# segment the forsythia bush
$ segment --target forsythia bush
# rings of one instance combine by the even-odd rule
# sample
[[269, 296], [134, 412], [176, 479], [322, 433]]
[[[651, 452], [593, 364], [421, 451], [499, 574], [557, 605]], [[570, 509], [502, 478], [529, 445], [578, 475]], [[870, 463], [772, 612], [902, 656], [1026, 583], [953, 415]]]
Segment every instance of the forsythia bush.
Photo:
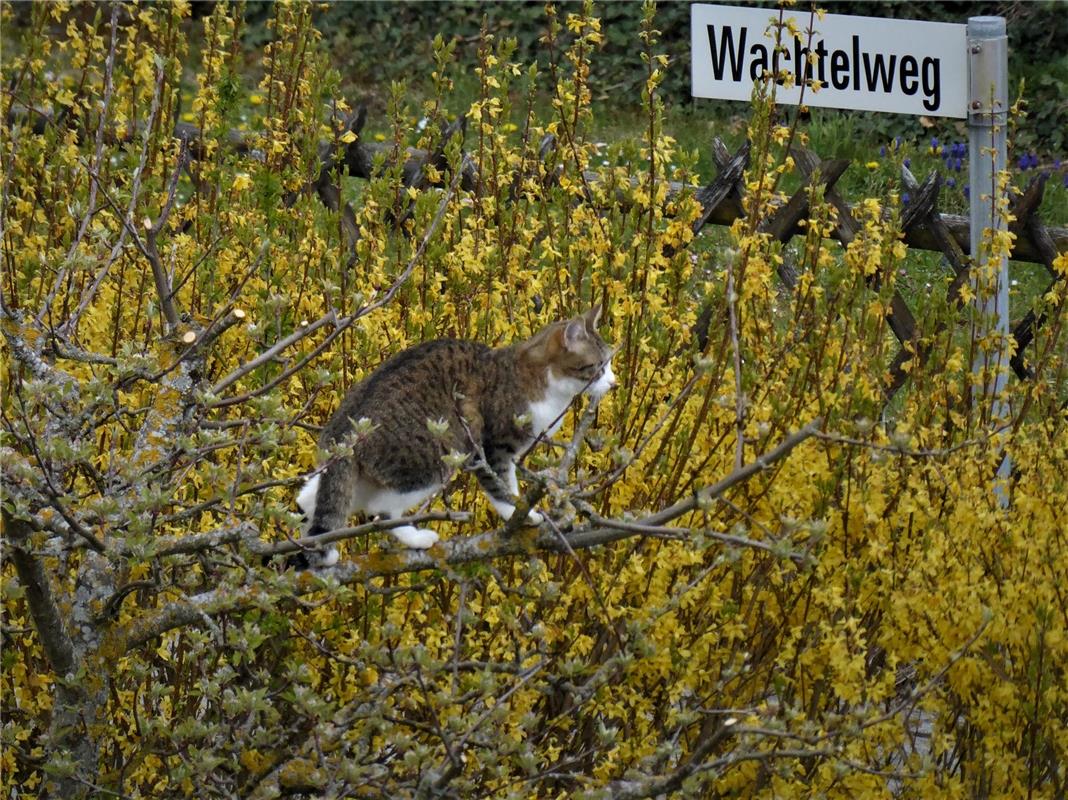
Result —
[[[481, 88], [461, 131], [448, 116], [452, 47], [439, 40], [432, 70], [439, 97], [417, 108], [392, 87], [389, 136], [376, 144], [340, 95], [307, 4], [274, 5], [271, 36], [251, 85], [240, 48], [243, 7], [214, 6], [195, 58], [186, 43], [189, 5], [33, 6], [17, 52], [4, 53], [3, 219], [3, 777], [3, 797], [314, 797], [1063, 796], [1068, 789], [1068, 450], [1064, 329], [1068, 255], [1060, 255], [1029, 356], [1033, 381], [1010, 380], [994, 416], [972, 364], [992, 361], [1001, 343], [974, 313], [933, 292], [918, 316], [927, 358], [907, 361], [908, 385], [887, 405], [888, 370], [898, 346], [886, 322], [900, 269], [908, 269], [897, 195], [863, 201], [854, 212], [862, 228], [847, 249], [828, 239], [838, 212], [813, 188], [801, 237], [784, 246], [767, 232], [794, 167], [786, 149], [800, 134], [780, 124], [767, 97], [754, 100], [742, 212], [725, 247], [701, 240], [696, 160], [663, 131], [657, 89], [667, 67], [649, 7], [642, 42], [648, 127], [640, 140], [598, 145], [587, 135], [593, 112], [586, 80], [603, 33], [594, 14], [547, 10], [548, 73], [511, 61], [515, 44], [484, 34], [477, 73]], [[556, 446], [539, 446], [525, 463], [554, 522], [544, 530], [504, 533], [469, 479], [459, 474], [438, 508], [475, 512], [435, 523], [447, 541], [424, 555], [392, 552], [380, 534], [347, 539], [340, 568], [298, 575], [261, 564], [264, 551], [296, 534], [293, 493], [315, 461], [316, 433], [348, 386], [407, 345], [447, 335], [505, 345], [601, 301], [620, 386], [594, 409], [575, 409]], [[785, 262], [800, 276], [791, 293], [776, 275]], [[988, 238], [994, 254], [1012, 245], [1006, 233]]]

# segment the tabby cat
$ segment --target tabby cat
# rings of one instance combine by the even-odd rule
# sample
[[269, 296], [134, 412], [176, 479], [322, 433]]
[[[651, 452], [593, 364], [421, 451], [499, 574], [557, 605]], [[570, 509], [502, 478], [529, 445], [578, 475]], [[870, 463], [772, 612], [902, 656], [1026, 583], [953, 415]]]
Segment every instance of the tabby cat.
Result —
[[[553, 323], [529, 339], [497, 350], [472, 340], [440, 339], [415, 346], [393, 357], [351, 389], [322, 432], [320, 444], [325, 451], [347, 443], [352, 451], [327, 460], [304, 485], [296, 500], [306, 517], [308, 537], [343, 526], [356, 510], [370, 517], [396, 518], [423, 504], [441, 489], [451, 470], [445, 456], [466, 456], [464, 467], [474, 472], [497, 513], [506, 520], [514, 514], [518, 491], [515, 460], [540, 436], [555, 433], [573, 399], [583, 392], [599, 397], [616, 385], [610, 362], [612, 352], [596, 331], [601, 311], [599, 304], [578, 318]], [[434, 531], [409, 525], [390, 530], [405, 547], [427, 549], [439, 539]], [[295, 560], [302, 565], [329, 566], [337, 562], [337, 549]], [[541, 515], [532, 510], [525, 521], [533, 526], [541, 523]]]

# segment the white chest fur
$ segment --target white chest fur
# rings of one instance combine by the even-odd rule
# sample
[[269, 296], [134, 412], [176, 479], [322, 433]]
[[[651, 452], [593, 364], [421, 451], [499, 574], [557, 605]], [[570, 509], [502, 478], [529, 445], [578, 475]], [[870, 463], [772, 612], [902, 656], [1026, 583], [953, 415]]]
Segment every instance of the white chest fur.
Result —
[[546, 390], [542, 398], [530, 404], [529, 411], [535, 436], [544, 432], [549, 436], [553, 435], [561, 426], [567, 409], [576, 395], [580, 393], [584, 384], [576, 379], [564, 377], [560, 378], [554, 376], [550, 369]]

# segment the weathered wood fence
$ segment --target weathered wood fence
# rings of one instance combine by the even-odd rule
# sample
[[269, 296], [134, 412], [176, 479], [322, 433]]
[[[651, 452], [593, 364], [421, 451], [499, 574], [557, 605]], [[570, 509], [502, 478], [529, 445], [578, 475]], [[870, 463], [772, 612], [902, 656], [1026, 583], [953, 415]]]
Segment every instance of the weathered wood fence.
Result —
[[[961, 290], [968, 281], [971, 264], [969, 218], [942, 213], [938, 209], [942, 177], [933, 171], [920, 185], [906, 168], [902, 180], [912, 199], [902, 212], [901, 224], [905, 244], [912, 248], [942, 253], [953, 272], [947, 299], [962, 307]], [[763, 225], [763, 230], [783, 243], [804, 231], [801, 224], [809, 214], [808, 193], [813, 181], [821, 183], [824, 198], [837, 209], [837, 221], [831, 236], [847, 247], [861, 229], [851, 208], [834, 186], [851, 164], [843, 159], [824, 161], [805, 148], [793, 148], [792, 153], [804, 179], [803, 185]], [[358, 237], [354, 213], [343, 201], [332, 176], [337, 172], [369, 180], [375, 173], [375, 162], [393, 153], [393, 145], [365, 142], [359, 136], [367, 117], [362, 108], [346, 120], [342, 132], [352, 131], [358, 138], [340, 151], [322, 145], [320, 176], [312, 186], [325, 205], [339, 212], [351, 242]], [[1052, 264], [1060, 252], [1068, 251], [1068, 228], [1046, 226], [1038, 214], [1049, 175], [1042, 173], [1013, 202], [1011, 231], [1016, 237], [1010, 258], [1044, 265], [1052, 280], [1046, 293], [1060, 277]], [[712, 141], [712, 154], [718, 170], [717, 178], [694, 194], [703, 211], [694, 224], [695, 234], [707, 224], [730, 225], [743, 214], [744, 176], [750, 154], [746, 143], [732, 155], [718, 137]], [[890, 377], [884, 392], [888, 403], [906, 382], [911, 371], [905, 366], [915, 358], [921, 366], [929, 357], [930, 347], [922, 341], [944, 330], [944, 322], [936, 330], [921, 331], [911, 310], [899, 291], [894, 289], [887, 321], [900, 347], [889, 368]], [[404, 186], [420, 189], [430, 185], [425, 167], [432, 164], [443, 175], [449, 168], [444, 150], [454, 136], [464, 137], [467, 120], [463, 117], [442, 130], [433, 151], [408, 148], [402, 172]], [[1037, 329], [1046, 319], [1031, 311], [1011, 328], [1018, 348], [1010, 363], [1017, 376], [1024, 379], [1033, 377], [1025, 355]], [[472, 190], [479, 179], [473, 161], [465, 155], [462, 162], [461, 187]], [[556, 139], [549, 134], [540, 142], [539, 157], [548, 165], [556, 152]], [[790, 265], [783, 261], [777, 268], [784, 286], [792, 292], [798, 278]], [[193, 144], [200, 131], [182, 122], [175, 135]], [[232, 134], [230, 143], [247, 152], [253, 150], [245, 138]], [[691, 191], [693, 187], [671, 182], [668, 195]], [[547, 181], [555, 181], [564, 169], [561, 164], [547, 172]], [[590, 184], [601, 180], [597, 174], [590, 171], [583, 176]], [[710, 309], [697, 326], [707, 332]]]
[[[942, 179], [933, 172], [921, 184], [905, 168], [902, 182], [912, 198], [901, 214], [903, 238], [908, 247], [942, 253], [953, 272], [947, 299], [962, 306], [961, 291], [968, 280], [971, 262], [968, 217], [940, 213], [938, 205]], [[338, 212], [355, 258], [355, 244], [359, 236], [354, 210], [343, 200], [336, 175], [368, 179], [375, 177], [377, 166], [396, 152], [393, 144], [366, 142], [359, 136], [368, 116], [362, 107], [342, 122], [334, 142], [320, 145], [320, 174], [304, 188], [315, 192], [325, 206]], [[837, 209], [837, 221], [831, 236], [847, 247], [861, 229], [850, 206], [834, 187], [851, 163], [841, 159], [824, 161], [807, 149], [793, 148], [792, 154], [805, 182], [762, 226], [762, 230], [784, 243], [803, 231], [802, 222], [808, 217], [808, 193], [814, 180], [821, 184], [824, 198]], [[1068, 228], [1046, 226], [1038, 214], [1049, 175], [1040, 173], [1013, 202], [1011, 232], [1016, 236], [1010, 258], [1044, 265], [1051, 278], [1047, 293], [1060, 278], [1052, 265], [1059, 253], [1068, 251]], [[708, 224], [729, 225], [743, 215], [744, 175], [750, 154], [747, 143], [731, 154], [719, 139], [712, 140], [712, 155], [718, 171], [717, 177], [694, 194], [703, 209], [694, 225], [695, 233]], [[928, 358], [930, 348], [922, 342], [945, 328], [921, 332], [915, 317], [899, 290], [894, 290], [887, 322], [901, 346], [890, 365], [885, 397], [888, 402], [906, 382], [910, 371], [905, 365], [916, 358], [921, 366]], [[432, 185], [426, 166], [431, 166], [449, 182], [446, 147], [455, 136], [465, 137], [466, 117], [460, 118], [440, 131], [433, 150], [406, 148], [402, 173], [403, 188], [425, 189]], [[1015, 374], [1024, 380], [1033, 376], [1027, 361], [1028, 348], [1046, 317], [1030, 311], [1011, 328], [1018, 348], [1010, 363]], [[203, 133], [193, 125], [178, 122], [173, 135], [184, 144], [179, 165], [196, 181], [189, 162], [197, 160], [203, 150]], [[549, 134], [540, 142], [539, 157], [547, 167], [546, 184], [551, 184], [562, 174], [563, 166], [554, 162], [558, 142]], [[251, 158], [258, 158], [256, 134], [231, 131], [224, 144]], [[459, 186], [469, 190], [477, 186], [479, 177], [472, 159], [463, 156]], [[784, 262], [777, 267], [785, 289], [792, 290], [798, 278], [790, 265]], [[47, 113], [35, 112], [35, 128], [55, 123]], [[699, 337], [706, 335], [711, 313], [709, 308], [699, 322]], [[669, 181], [669, 197], [693, 188]], [[399, 227], [411, 213], [411, 203], [393, 222]], [[357, 137], [347, 145], [335, 143], [349, 131]], [[585, 172], [584, 179], [592, 185], [601, 179], [595, 172]], [[297, 193], [284, 198], [287, 205], [296, 201]]]
[[[907, 168], [903, 168], [903, 184], [913, 198], [902, 212], [901, 224], [904, 241], [910, 248], [940, 252], [954, 273], [948, 289], [948, 301], [962, 307], [962, 287], [968, 282], [971, 264], [969, 218], [939, 212], [938, 203], [942, 184], [940, 175], [933, 171], [921, 185]], [[831, 236], [847, 247], [861, 229], [849, 205], [834, 186], [851, 164], [843, 159], [824, 161], [804, 147], [791, 150], [805, 182], [763, 225], [763, 230], [783, 243], [803, 232], [801, 222], [807, 218], [809, 190], [813, 181], [821, 183], [824, 198], [836, 208], [838, 218]], [[1068, 228], [1046, 226], [1038, 215], [1049, 174], [1038, 174], [1012, 204], [1014, 243], [1010, 258], [1044, 265], [1052, 281], [1043, 293], [1048, 293], [1060, 277], [1052, 265], [1060, 252], [1068, 251]], [[703, 210], [694, 224], [695, 234], [709, 223], [728, 226], [743, 215], [744, 173], [748, 165], [749, 145], [744, 145], [732, 155], [717, 137], [712, 144], [712, 154], [718, 170], [717, 178], [694, 194]], [[887, 403], [906, 382], [911, 371], [905, 366], [915, 358], [921, 366], [929, 357], [930, 347], [922, 342], [945, 329], [942, 322], [936, 330], [921, 331], [911, 310], [899, 291], [894, 289], [887, 321], [901, 347], [889, 366], [890, 379], [884, 390]], [[1037, 317], [1032, 309], [1011, 328], [1018, 347], [1009, 364], [1022, 380], [1033, 376], [1027, 361], [1027, 348], [1034, 340], [1035, 329], [1045, 322], [1045, 314]], [[406, 183], [423, 175], [422, 165], [429, 162], [444, 167], [444, 149], [449, 137], [463, 132], [463, 124], [445, 129], [439, 146], [432, 152], [410, 149], [404, 171]], [[383, 147], [354, 141], [346, 158], [349, 175], [371, 177], [370, 166]], [[798, 278], [791, 266], [784, 261], [776, 267], [784, 286], [792, 292]], [[557, 145], [551, 134], [542, 140], [538, 154], [547, 163]], [[464, 158], [463, 186], [470, 188], [478, 181], [471, 160]], [[669, 196], [691, 190], [689, 186], [670, 182]], [[601, 178], [594, 172], [585, 173], [586, 182], [595, 183]], [[697, 326], [707, 332], [710, 309]], [[551, 181], [558, 177], [562, 168], [548, 174]]]
[[[901, 223], [905, 243], [910, 247], [942, 253], [953, 272], [947, 299], [961, 307], [961, 290], [968, 280], [971, 266], [969, 224], [966, 217], [941, 214], [937, 206], [942, 183], [939, 173], [931, 173], [921, 186], [907, 169], [903, 169], [903, 184], [913, 197], [902, 213]], [[834, 186], [850, 164], [844, 160], [821, 161], [813, 152], [796, 147], [791, 152], [806, 181], [764, 225], [764, 230], [784, 243], [801, 231], [800, 222], [807, 217], [809, 189], [814, 180], [822, 184], [824, 197], [837, 210], [837, 220], [833, 235], [844, 247], [853, 241], [860, 227], [848, 205]], [[1015, 199], [1011, 209], [1014, 220], [1009, 229], [1017, 237], [1010, 258], [1043, 264], [1052, 279], [1044, 294], [1061, 278], [1052, 265], [1060, 252], [1068, 251], [1068, 229], [1046, 227], [1038, 213], [1049, 175], [1043, 173], [1034, 178], [1026, 190]], [[704, 209], [700, 223], [731, 224], [740, 214], [744, 186], [741, 176], [735, 174], [737, 161], [748, 152], [744, 146], [733, 159], [718, 139], [713, 143], [713, 155], [720, 171], [716, 181], [696, 193]], [[929, 355], [929, 348], [920, 341], [943, 330], [920, 331], [913, 313], [899, 291], [894, 291], [887, 320], [901, 347], [890, 366], [890, 380], [886, 388], [887, 402], [903, 386], [910, 372], [904, 366], [914, 358], [922, 365]], [[1018, 349], [1009, 363], [1020, 379], [1033, 377], [1026, 359], [1027, 348], [1034, 340], [1035, 329], [1046, 320], [1031, 311], [1011, 328]], [[777, 267], [783, 284], [792, 291], [797, 277], [785, 261]]]

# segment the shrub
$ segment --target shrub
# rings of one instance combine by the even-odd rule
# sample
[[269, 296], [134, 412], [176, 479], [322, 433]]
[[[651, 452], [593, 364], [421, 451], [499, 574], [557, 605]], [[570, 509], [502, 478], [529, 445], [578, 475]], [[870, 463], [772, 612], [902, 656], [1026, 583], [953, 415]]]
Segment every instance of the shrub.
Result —
[[[883, 392], [895, 350], [886, 315], [904, 257], [896, 196], [864, 201], [859, 234], [843, 254], [826, 238], [837, 212], [812, 188], [801, 244], [785, 248], [767, 233], [795, 132], [775, 119], [767, 97], [755, 99], [745, 205], [727, 248], [698, 246], [695, 160], [662, 131], [662, 58], [650, 6], [641, 25], [647, 129], [606, 164], [589, 131], [591, 62], [603, 33], [592, 13], [549, 13], [545, 69], [513, 63], [516, 43], [482, 33], [476, 72], [481, 91], [462, 128], [443, 118], [453, 49], [434, 44], [438, 98], [408, 118], [403, 85], [390, 89], [392, 138], [378, 145], [360, 140], [362, 116], [345, 107], [306, 5], [274, 5], [259, 85], [246, 86], [240, 56], [241, 15], [220, 4], [203, 21], [206, 42], [183, 124], [184, 5], [112, 6], [87, 19], [64, 7], [36, 5], [20, 52], [5, 65], [3, 321], [4, 342], [3, 793], [134, 797], [431, 796], [952, 795], [1063, 795], [1066, 744], [1065, 533], [1065, 256], [1059, 257], [1031, 355], [1036, 379], [1007, 387], [1008, 415], [992, 418], [971, 365], [1001, 348], [980, 319], [932, 298], [921, 321], [930, 358], [909, 360], [910, 389], [888, 410]], [[464, 475], [450, 487], [448, 507], [476, 512], [438, 523], [448, 541], [427, 553], [383, 552], [377, 537], [348, 538], [340, 567], [314, 574], [264, 568], [261, 556], [291, 546], [293, 489], [315, 460], [315, 432], [346, 387], [405, 345], [447, 334], [503, 345], [594, 302], [605, 302], [621, 387], [597, 406], [578, 409], [563, 430], [569, 447], [535, 449], [526, 475], [555, 522], [536, 532], [499, 529]], [[792, 294], [778, 287], [776, 272], [787, 259], [800, 277]], [[552, 116], [539, 118], [532, 98], [540, 85], [553, 93]], [[1009, 481], [994, 478], [1006, 454], [1015, 468]]]

